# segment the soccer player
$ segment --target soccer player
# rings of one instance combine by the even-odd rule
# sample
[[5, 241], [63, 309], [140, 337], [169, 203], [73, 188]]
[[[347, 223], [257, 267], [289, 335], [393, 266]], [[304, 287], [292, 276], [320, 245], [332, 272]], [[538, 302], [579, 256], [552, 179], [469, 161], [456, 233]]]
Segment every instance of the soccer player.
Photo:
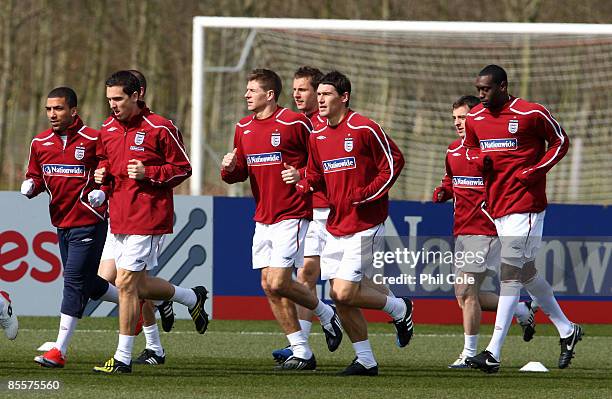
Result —
[[275, 316], [291, 345], [292, 355], [278, 366], [278, 370], [312, 370], [316, 368], [316, 359], [300, 327], [294, 303], [312, 310], [321, 322], [329, 350], [333, 352], [340, 345], [342, 337], [339, 321], [334, 308], [324, 303], [306, 286], [293, 280], [292, 273], [294, 267], [300, 267], [304, 260], [304, 240], [312, 213], [311, 200], [305, 200], [298, 194], [294, 185], [284, 183], [282, 171], [298, 169], [303, 173], [307, 162], [309, 137], [311, 126], [306, 116], [278, 106], [277, 102], [282, 89], [281, 79], [275, 72], [267, 69], [255, 69], [248, 76], [245, 97], [248, 110], [254, 113], [237, 122], [234, 138], [234, 150], [223, 157], [221, 168], [221, 178], [230, 184], [250, 179], [253, 196], [256, 202], [255, 220], [256, 224], [252, 248], [253, 268], [261, 270], [261, 284]]
[[4, 331], [6, 337], [10, 340], [16, 339], [18, 332], [18, 320], [12, 308], [12, 303], [8, 293], [0, 290], [0, 326]]
[[[481, 286], [486, 276], [494, 276], [499, 268], [501, 244], [498, 239], [494, 223], [483, 207], [485, 198], [482, 173], [478, 171], [475, 165], [467, 160], [462, 142], [465, 135], [465, 118], [470, 110], [481, 102], [475, 96], [461, 96], [452, 106], [452, 112], [455, 129], [459, 138], [449, 145], [445, 159], [446, 172], [441, 185], [434, 190], [432, 202], [443, 202], [454, 198], [454, 230], [456, 259], [461, 259], [462, 264], [456, 264], [456, 275], [473, 279], [473, 284], [455, 283], [455, 294], [463, 314], [464, 340], [464, 348], [456, 361], [448, 367], [457, 369], [466, 368], [465, 358], [477, 355], [481, 310], [494, 312], [497, 308], [498, 296], [495, 292], [481, 292]], [[535, 324], [531, 302], [519, 302], [514, 313], [523, 329], [523, 339], [530, 342], [535, 332]]]
[[337, 307], [343, 327], [350, 338], [357, 356], [340, 375], [378, 375], [378, 367], [367, 334], [367, 324], [360, 308], [377, 309], [383, 310], [391, 316], [397, 330], [397, 344], [401, 347], [407, 346], [413, 334], [412, 303], [409, 299], [386, 295], [373, 287], [369, 277], [372, 273], [372, 254], [383, 249], [383, 224], [388, 215], [388, 192], [404, 166], [403, 154], [377, 123], [349, 109], [351, 90], [349, 78], [337, 71], [332, 71], [324, 76], [319, 83], [317, 94], [320, 115], [328, 120], [327, 124], [311, 135], [307, 175], [296, 186], [301, 193], [317, 192], [325, 187], [330, 210], [326, 226], [328, 232], [326, 244], [321, 255], [321, 276], [330, 280], [332, 297]]
[[[174, 324], [174, 313], [171, 301], [159, 301], [141, 300], [141, 311], [135, 331], [137, 336], [143, 330], [145, 337], [145, 348], [136, 359], [134, 363], [141, 364], [157, 365], [165, 363], [166, 354], [161, 342], [159, 331], [156, 320], [154, 310], [154, 304], [159, 311], [164, 331], [169, 332], [172, 328]], [[113, 248], [115, 241], [114, 236], [110, 231], [110, 220], [107, 235], [106, 242], [103, 250], [98, 273], [102, 277], [114, 284], [116, 276], [116, 267], [114, 256]], [[139, 81], [140, 86], [138, 102], [141, 102], [140, 106], [145, 107], [144, 97], [146, 93], [147, 83], [145, 76], [139, 70], [129, 70]], [[163, 241], [163, 237], [158, 248], [156, 253], [160, 253]]]
[[[313, 195], [312, 201], [313, 209], [313, 219], [309, 224], [304, 243], [304, 262], [302, 267], [297, 270], [297, 280], [306, 285], [317, 296], [316, 285], [320, 275], [320, 254], [325, 243], [326, 232], [325, 225], [329, 211], [327, 200], [323, 192], [318, 192]], [[293, 82], [293, 98], [298, 110], [310, 119], [312, 125], [316, 128], [326, 123], [325, 119], [321, 118], [318, 111], [318, 105], [316, 91], [319, 79], [324, 75], [319, 69], [308, 66], [302, 66], [295, 71]], [[313, 314], [310, 309], [297, 305], [297, 317], [303, 334], [307, 340], [311, 332]], [[293, 354], [290, 345], [285, 348], [273, 351], [272, 355], [277, 362], [282, 363]], [[293, 184], [298, 180], [294, 181], [289, 170], [282, 172], [284, 181]]]
[[178, 131], [172, 122], [149, 111], [139, 99], [141, 86], [137, 78], [129, 71], [120, 71], [111, 75], [106, 81], [106, 95], [113, 113], [101, 127], [99, 152], [102, 166], [95, 171], [96, 182], [104, 182], [112, 176], [114, 184], [110, 199], [111, 231], [115, 237], [114, 256], [117, 268], [116, 284], [119, 291], [119, 340], [116, 352], [104, 365], [94, 367], [94, 371], [107, 374], [132, 372], [131, 357], [139, 311], [139, 297], [156, 300], [170, 300], [187, 306], [198, 332], [203, 335], [208, 326], [208, 316], [204, 309], [207, 291], [203, 286], [187, 289], [173, 285], [162, 279], [148, 276], [146, 270], [157, 266], [157, 251], [163, 234], [172, 233], [173, 211], [173, 188], [191, 175], [191, 167]]
[[556, 327], [560, 335], [561, 351], [558, 364], [559, 368], [566, 368], [574, 355], [575, 346], [583, 334], [582, 327], [568, 320], [555, 298], [550, 284], [538, 274], [534, 262], [537, 251], [541, 245], [544, 217], [547, 204], [546, 193], [546, 173], [567, 153], [569, 146], [568, 136], [546, 108], [508, 94], [508, 79], [504, 69], [496, 65], [489, 65], [480, 71], [475, 83], [481, 103], [470, 111], [466, 120], [464, 145], [466, 149], [466, 157], [475, 163], [484, 176], [488, 211], [494, 220], [497, 232], [502, 244], [501, 252], [500, 293], [493, 336], [486, 350], [476, 356], [467, 358], [466, 364], [492, 374], [500, 369], [501, 349], [520, 297], [520, 291], [523, 286]]
[[57, 228], [60, 252], [62, 258], [64, 283], [59, 330], [55, 347], [33, 360], [42, 366], [52, 368], [61, 368], [65, 365], [68, 346], [89, 298], [117, 302], [117, 289], [96, 274], [105, 238], [107, 226], [105, 194], [94, 184], [93, 175], [98, 162], [96, 154], [99, 132], [84, 125], [77, 112], [77, 95], [70, 87], [57, 87], [48, 94], [45, 109], [51, 128], [35, 136], [31, 143], [29, 160], [26, 178], [21, 187], [21, 193], [31, 199], [46, 190], [50, 197], [49, 210], [52, 224]]

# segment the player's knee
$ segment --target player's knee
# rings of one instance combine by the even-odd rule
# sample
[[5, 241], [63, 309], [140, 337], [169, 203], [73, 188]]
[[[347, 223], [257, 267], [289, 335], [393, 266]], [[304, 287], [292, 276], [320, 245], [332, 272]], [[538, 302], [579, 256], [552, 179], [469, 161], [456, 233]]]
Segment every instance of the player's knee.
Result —
[[351, 305], [354, 297], [352, 290], [342, 287], [334, 287], [330, 292], [331, 297], [335, 303], [343, 305]]
[[280, 278], [275, 278], [271, 280], [273, 281], [269, 281], [269, 291], [270, 291], [272, 295], [281, 296], [285, 296], [289, 288], [289, 283]]

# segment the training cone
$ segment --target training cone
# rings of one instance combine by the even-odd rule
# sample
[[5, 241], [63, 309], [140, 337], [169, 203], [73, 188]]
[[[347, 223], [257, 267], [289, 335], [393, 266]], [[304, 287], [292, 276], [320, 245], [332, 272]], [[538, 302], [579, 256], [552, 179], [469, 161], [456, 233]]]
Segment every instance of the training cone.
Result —
[[522, 372], [547, 372], [549, 371], [543, 364], [539, 362], [532, 361], [530, 362], [529, 362], [519, 370]]

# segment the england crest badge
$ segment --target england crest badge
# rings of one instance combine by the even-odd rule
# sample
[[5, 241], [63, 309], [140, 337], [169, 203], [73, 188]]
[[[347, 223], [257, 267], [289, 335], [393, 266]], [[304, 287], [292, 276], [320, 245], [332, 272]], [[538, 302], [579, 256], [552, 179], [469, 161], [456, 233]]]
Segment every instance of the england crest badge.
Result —
[[514, 134], [518, 132], [519, 125], [519, 121], [515, 119], [513, 120], [509, 120], [508, 125], [508, 132], [512, 134]]
[[140, 131], [136, 133], [134, 142], [135, 142], [136, 145], [142, 145], [144, 141], [145, 137], [145, 132], [142, 132]]
[[277, 147], [280, 145], [281, 141], [281, 137], [280, 132], [276, 131], [271, 135], [271, 142], [272, 146]]
[[84, 158], [85, 152], [85, 147], [79, 146], [77, 146], [74, 154], [76, 160], [81, 160]]
[[351, 137], [346, 137], [344, 143], [344, 148], [346, 152], [351, 152], [353, 149], [353, 138]]

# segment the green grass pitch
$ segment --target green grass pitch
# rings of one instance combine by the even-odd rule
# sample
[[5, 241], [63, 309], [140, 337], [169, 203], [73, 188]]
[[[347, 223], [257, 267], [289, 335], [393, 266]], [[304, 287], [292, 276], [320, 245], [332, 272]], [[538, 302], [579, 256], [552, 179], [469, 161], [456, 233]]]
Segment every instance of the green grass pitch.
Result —
[[[502, 367], [498, 374], [488, 375], [476, 370], [451, 370], [446, 367], [460, 352], [463, 343], [461, 326], [417, 325], [414, 338], [407, 348], [396, 348], [393, 326], [386, 324], [370, 324], [370, 339], [381, 370], [378, 377], [338, 377], [334, 374], [348, 365], [354, 356], [347, 337], [336, 353], [328, 353], [319, 325], [315, 323], [311, 340], [318, 362], [318, 369], [313, 372], [283, 373], [275, 371], [271, 351], [286, 345], [286, 340], [274, 322], [213, 320], [206, 335], [196, 334], [190, 321], [179, 320], [171, 333], [161, 333], [167, 356], [166, 364], [161, 366], [135, 366], [131, 375], [98, 375], [91, 372], [92, 367], [107, 360], [114, 352], [117, 341], [117, 320], [113, 318], [91, 318], [82, 320], [72, 342], [65, 369], [56, 370], [41, 368], [33, 362], [38, 345], [56, 338], [58, 318], [44, 317], [20, 317], [20, 332], [16, 341], [0, 340], [0, 398], [49, 397], [74, 398], [242, 398], [413, 398], [572, 398], [612, 398], [612, 326], [584, 325], [587, 336], [577, 346], [576, 356], [569, 369], [559, 370], [556, 365], [559, 353], [558, 337], [551, 325], [538, 325], [535, 339], [525, 344], [519, 335], [521, 329], [513, 325], [503, 352]], [[61, 388], [57, 391], [36, 392], [7, 390], [8, 382], [18, 380], [60, 380]], [[522, 373], [517, 370], [529, 361], [540, 361], [550, 369], [550, 373]], [[489, 340], [492, 326], [484, 325], [479, 347], [484, 348]], [[134, 350], [136, 356], [145, 346], [142, 335], [137, 338]]]

